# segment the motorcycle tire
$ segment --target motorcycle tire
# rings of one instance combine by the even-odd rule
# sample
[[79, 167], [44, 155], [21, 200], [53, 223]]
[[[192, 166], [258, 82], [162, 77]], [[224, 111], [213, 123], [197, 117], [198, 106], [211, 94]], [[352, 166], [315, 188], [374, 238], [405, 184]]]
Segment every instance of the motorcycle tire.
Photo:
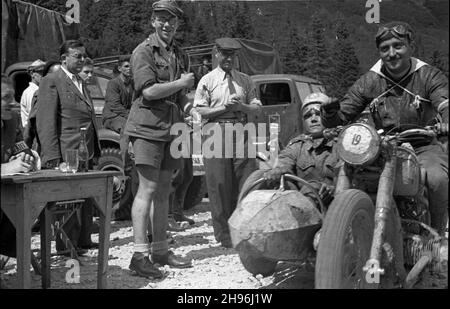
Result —
[[[320, 237], [317, 253], [315, 276], [315, 287], [321, 289], [369, 288], [378, 288], [377, 284], [369, 284], [365, 277], [367, 273], [362, 270], [369, 258], [374, 230], [374, 217], [375, 207], [371, 199], [365, 192], [354, 189], [350, 189], [336, 195], [326, 214]], [[356, 258], [350, 254], [358, 255], [354, 262], [351, 258]]]

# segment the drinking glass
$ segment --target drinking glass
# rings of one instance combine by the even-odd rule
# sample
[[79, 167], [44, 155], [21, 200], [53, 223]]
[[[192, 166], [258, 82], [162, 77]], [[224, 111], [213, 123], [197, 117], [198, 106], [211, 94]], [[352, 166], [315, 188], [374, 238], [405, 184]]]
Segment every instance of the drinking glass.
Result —
[[66, 154], [65, 160], [67, 164], [67, 170], [73, 172], [71, 173], [76, 173], [78, 169], [79, 163], [79, 161], [78, 150], [66, 150], [65, 156]]

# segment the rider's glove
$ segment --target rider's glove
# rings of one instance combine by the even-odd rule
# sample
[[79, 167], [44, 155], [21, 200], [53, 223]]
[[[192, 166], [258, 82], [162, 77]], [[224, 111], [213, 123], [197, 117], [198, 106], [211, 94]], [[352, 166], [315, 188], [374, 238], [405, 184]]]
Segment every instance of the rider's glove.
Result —
[[322, 103], [321, 105], [321, 109], [326, 113], [330, 113], [334, 111], [336, 111], [340, 109], [340, 104], [338, 99], [334, 97], [330, 97], [328, 101]]
[[[317, 193], [318, 193], [320, 198], [324, 204], [328, 204], [332, 201], [334, 194], [335, 187], [326, 183], [315, 181], [309, 181], [310, 185], [314, 188], [315, 188]], [[312, 193], [310, 188], [303, 186], [301, 192], [301, 193], [313, 199], [317, 197]]]

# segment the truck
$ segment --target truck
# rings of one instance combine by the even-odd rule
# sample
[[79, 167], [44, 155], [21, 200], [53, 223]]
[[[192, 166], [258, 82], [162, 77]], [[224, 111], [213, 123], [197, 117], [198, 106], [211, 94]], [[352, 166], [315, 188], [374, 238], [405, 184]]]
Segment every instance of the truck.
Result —
[[[2, 72], [11, 78], [15, 89], [16, 101], [19, 102], [22, 92], [27, 87], [30, 80], [27, 69], [31, 62], [37, 59], [47, 60], [58, 59], [57, 48], [64, 40], [79, 38], [79, 29], [77, 23], [67, 23], [64, 15], [35, 5], [17, 0], [2, 0]], [[277, 51], [266, 43], [237, 38], [243, 47], [238, 51], [235, 68], [250, 75], [255, 84], [258, 96], [263, 104], [263, 112], [259, 119], [252, 121], [269, 123], [269, 118], [274, 115], [278, 116], [281, 126], [279, 138], [281, 148], [288, 143], [289, 139], [302, 132], [302, 120], [299, 115], [303, 99], [310, 93], [316, 91], [323, 91], [323, 86], [316, 80], [300, 75], [282, 74], [282, 65]], [[97, 168], [101, 170], [119, 170], [123, 176], [115, 178], [115, 188], [113, 196], [114, 208], [130, 205], [137, 187], [137, 175], [134, 170], [130, 176], [125, 176], [119, 145], [119, 134], [103, 127], [101, 119], [107, 83], [115, 76], [114, 66], [121, 55], [94, 59], [94, 77], [87, 86], [91, 94], [96, 114], [102, 153]], [[206, 185], [204, 179], [204, 169], [201, 156], [193, 155], [194, 178], [189, 188], [185, 199], [184, 208], [188, 209], [199, 203], [206, 193]], [[206, 56], [208, 60], [213, 69], [217, 64], [215, 55], [217, 51], [213, 44], [184, 47], [190, 59], [190, 69], [193, 73]], [[191, 89], [187, 96], [193, 101], [195, 89]]]

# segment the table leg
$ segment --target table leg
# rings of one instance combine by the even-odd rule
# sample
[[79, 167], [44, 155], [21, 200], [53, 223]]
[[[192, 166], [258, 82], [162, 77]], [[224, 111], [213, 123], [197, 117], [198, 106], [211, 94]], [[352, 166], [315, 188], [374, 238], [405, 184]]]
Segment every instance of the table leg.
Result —
[[[112, 205], [113, 183], [113, 177], [108, 177], [106, 192], [105, 193], [105, 197], [101, 199], [101, 202], [105, 203], [105, 205], [98, 205], [104, 209], [103, 214], [100, 211], [100, 223], [99, 244], [98, 267], [97, 285], [98, 289], [102, 289], [107, 288], [107, 273], [109, 253], [109, 240]], [[95, 200], [92, 201], [95, 203]]]
[[18, 287], [24, 289], [29, 289], [31, 281], [30, 269], [31, 253], [31, 214], [30, 210], [33, 205], [28, 195], [28, 189], [25, 183], [23, 190], [18, 190], [18, 192], [22, 192], [17, 196], [16, 211], [16, 238], [17, 260], [18, 283]]
[[46, 206], [40, 215], [41, 231], [41, 270], [42, 274], [41, 281], [42, 288], [45, 289], [50, 288], [51, 283], [50, 264], [51, 242], [51, 218], [52, 214]]

